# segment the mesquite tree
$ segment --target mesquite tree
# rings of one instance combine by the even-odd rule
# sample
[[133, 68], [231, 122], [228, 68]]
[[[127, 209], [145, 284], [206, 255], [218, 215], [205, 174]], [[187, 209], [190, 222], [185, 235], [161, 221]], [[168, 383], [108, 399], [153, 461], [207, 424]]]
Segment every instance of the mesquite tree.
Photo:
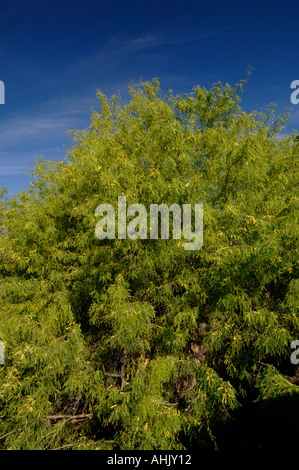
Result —
[[[295, 135], [279, 137], [287, 115], [276, 119], [274, 111], [245, 113], [239, 104], [244, 80], [234, 87], [217, 83], [209, 90], [196, 85], [190, 94], [161, 96], [158, 79], [130, 87], [131, 100], [123, 105], [115, 95], [109, 99], [98, 91], [99, 111], [92, 113], [90, 125], [86, 130], [73, 132], [73, 143], [64, 161], [56, 162], [41, 159], [34, 164], [31, 188], [2, 201], [0, 249], [0, 339], [5, 345], [5, 364], [0, 367], [0, 446], [5, 449], [188, 449], [203, 445], [218, 447], [214, 429], [227, 419], [232, 411], [248, 400], [261, 399], [299, 391], [291, 379], [295, 366], [290, 367], [291, 342], [299, 338], [297, 261], [298, 207], [298, 143]], [[185, 239], [172, 237], [171, 219], [169, 238], [96, 238], [97, 205], [107, 203], [114, 207], [117, 234], [117, 199], [126, 195], [127, 205], [142, 203], [149, 213], [150, 204], [203, 204], [203, 246], [196, 250], [184, 250]]]

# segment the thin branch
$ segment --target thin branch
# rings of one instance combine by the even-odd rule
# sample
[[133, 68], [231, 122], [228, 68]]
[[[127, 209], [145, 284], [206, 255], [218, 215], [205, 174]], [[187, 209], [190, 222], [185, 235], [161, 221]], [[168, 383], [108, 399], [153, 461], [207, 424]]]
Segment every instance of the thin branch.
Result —
[[21, 429], [19, 429], [11, 431], [4, 435], [0, 437], [0, 440], [5, 438], [9, 435], [16, 432], [21, 431]]
[[75, 420], [86, 419], [91, 417], [91, 414], [82, 414], [80, 415], [56, 415], [46, 416], [47, 419], [53, 420], [64, 419], [71, 420]]
[[75, 445], [75, 443], [73, 444], [67, 444], [57, 448], [51, 449], [54, 450], [60, 450], [71, 447]]
[[122, 378], [122, 375], [121, 374], [111, 373], [105, 373], [105, 376], [113, 378]]
[[162, 405], [168, 407], [168, 406], [170, 407], [174, 406], [178, 406], [179, 403], [177, 402], [173, 403], [165, 402], [158, 401], [157, 404]]

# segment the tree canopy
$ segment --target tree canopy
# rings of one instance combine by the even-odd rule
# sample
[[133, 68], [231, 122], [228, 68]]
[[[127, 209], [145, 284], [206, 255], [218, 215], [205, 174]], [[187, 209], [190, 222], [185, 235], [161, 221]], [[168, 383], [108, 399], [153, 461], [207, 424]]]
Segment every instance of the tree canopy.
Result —
[[[123, 105], [117, 96], [108, 98], [98, 91], [99, 109], [91, 114], [90, 127], [72, 132], [72, 145], [63, 161], [37, 160], [32, 171], [33, 180], [30, 189], [1, 201], [0, 272], [0, 339], [5, 345], [5, 364], [0, 366], [0, 448], [5, 449], [188, 449], [203, 445], [217, 449], [216, 427], [227, 420], [231, 412], [245, 402], [298, 393], [299, 387], [290, 380], [295, 370], [290, 365], [290, 343], [299, 337], [298, 298], [298, 142], [296, 134], [280, 137], [287, 115], [277, 117], [274, 108], [247, 113], [241, 108], [240, 97], [245, 80], [233, 86], [217, 83], [209, 90], [196, 85], [190, 93], [175, 95], [171, 90], [163, 97], [158, 79], [130, 86], [131, 100]], [[148, 209], [151, 204], [203, 204], [203, 246], [197, 250], [184, 250], [184, 239], [99, 239], [94, 235], [98, 219], [94, 211], [99, 204], [110, 203], [116, 208], [118, 196], [126, 196], [128, 205], [140, 203]]]

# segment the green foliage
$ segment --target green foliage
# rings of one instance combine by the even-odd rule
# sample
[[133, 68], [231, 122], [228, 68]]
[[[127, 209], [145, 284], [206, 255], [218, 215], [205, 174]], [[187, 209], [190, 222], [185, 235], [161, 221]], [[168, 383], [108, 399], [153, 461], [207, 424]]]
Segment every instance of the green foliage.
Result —
[[[209, 90], [196, 86], [189, 95], [160, 97], [159, 81], [155, 80], [131, 87], [131, 101], [122, 107], [115, 95], [110, 100], [98, 92], [100, 110], [92, 114], [89, 129], [73, 132], [73, 146], [63, 162], [37, 161], [33, 170], [34, 181], [30, 189], [1, 202], [0, 273], [0, 339], [5, 343], [6, 363], [0, 369], [0, 445], [4, 449], [184, 449], [200, 441], [218, 447], [213, 430], [248, 396], [263, 399], [297, 391], [285, 369], [289, 362], [291, 341], [299, 337], [298, 304], [298, 144], [295, 136], [279, 137], [286, 116], [276, 119], [274, 111], [245, 113], [239, 104], [243, 81], [234, 88], [218, 83]], [[95, 237], [96, 207], [103, 202], [117, 207], [117, 196], [126, 195], [127, 204], [142, 203], [148, 211], [151, 203], [204, 204], [204, 242], [201, 250], [185, 251], [183, 241], [173, 239], [165, 240], [100, 240]]]

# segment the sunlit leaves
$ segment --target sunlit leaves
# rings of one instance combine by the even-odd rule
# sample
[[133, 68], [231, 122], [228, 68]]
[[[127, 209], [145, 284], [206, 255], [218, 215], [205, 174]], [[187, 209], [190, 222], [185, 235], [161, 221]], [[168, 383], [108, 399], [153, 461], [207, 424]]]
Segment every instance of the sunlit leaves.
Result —
[[[240, 397], [260, 393], [261, 399], [296, 390], [283, 370], [284, 361], [288, 360], [290, 342], [299, 335], [298, 306], [298, 144], [295, 136], [280, 137], [279, 132], [287, 117], [276, 118], [273, 106], [266, 112], [253, 111], [247, 115], [240, 107], [240, 94], [245, 80], [233, 87], [217, 83], [209, 90], [196, 85], [188, 95], [161, 94], [158, 79], [130, 87], [131, 100], [123, 106], [116, 95], [110, 99], [98, 91], [99, 109], [93, 112], [88, 130], [70, 132], [73, 144], [62, 163], [39, 159], [34, 166], [31, 188], [1, 203], [0, 210], [0, 338], [6, 345], [6, 365], [0, 369], [0, 426], [0, 446], [10, 449], [52, 449], [69, 444], [74, 449], [180, 449], [203, 438], [208, 445], [215, 446], [214, 428], [237, 406]], [[204, 204], [203, 246], [198, 250], [184, 251], [184, 241], [174, 239], [100, 240], [95, 237], [95, 208], [102, 203], [111, 203], [116, 210], [118, 196], [126, 196], [128, 205], [139, 203], [149, 209], [150, 204]], [[78, 422], [63, 416], [84, 416]]]

